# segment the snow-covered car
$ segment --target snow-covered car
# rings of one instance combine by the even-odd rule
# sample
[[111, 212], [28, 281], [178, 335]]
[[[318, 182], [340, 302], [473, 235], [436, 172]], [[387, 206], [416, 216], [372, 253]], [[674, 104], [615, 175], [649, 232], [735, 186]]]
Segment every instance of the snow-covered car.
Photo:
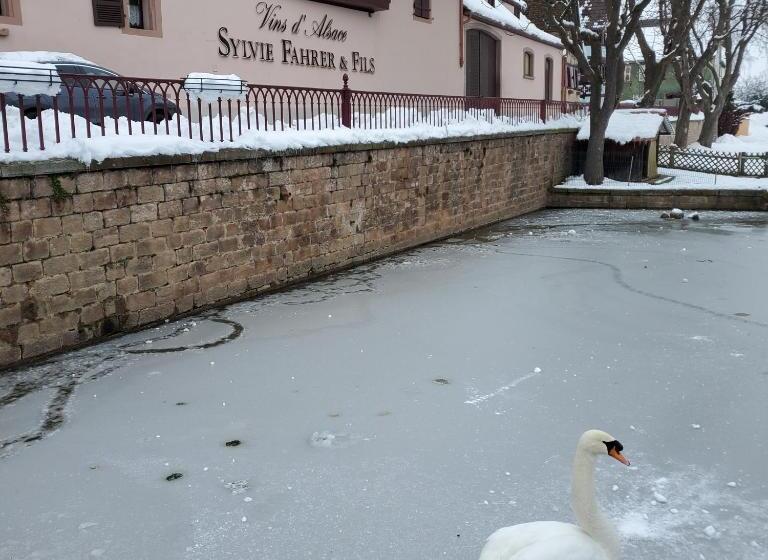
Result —
[[[179, 112], [178, 106], [160, 92], [151, 91], [145, 86], [139, 86], [115, 72], [71, 55], [67, 56], [35, 57], [34, 62], [55, 65], [62, 81], [62, 86], [57, 98], [58, 111], [79, 115], [99, 125], [104, 117], [117, 118], [124, 117], [134, 121], [141, 120], [159, 122], [171, 118]], [[37, 118], [39, 112], [53, 108], [53, 97], [45, 95], [35, 96], [24, 96], [21, 101], [25, 115], [29, 118]], [[8, 105], [19, 106], [19, 97], [8, 94], [6, 101]], [[15, 53], [3, 53], [3, 59], [13, 59]], [[32, 61], [27, 53], [19, 53], [25, 59]]]

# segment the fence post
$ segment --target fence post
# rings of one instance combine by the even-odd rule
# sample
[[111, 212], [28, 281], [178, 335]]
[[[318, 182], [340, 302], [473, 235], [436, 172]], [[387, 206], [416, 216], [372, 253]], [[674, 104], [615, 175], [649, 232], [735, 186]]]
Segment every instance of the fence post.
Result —
[[763, 169], [764, 167], [763, 175], [764, 177], [768, 177], [768, 152], [766, 155], [765, 153], [763, 157], [764, 159], [764, 164]]
[[739, 152], [738, 157], [738, 168], [737, 172], [738, 176], [743, 176], [744, 174], [744, 162], [743, 153]]
[[351, 92], [348, 86], [349, 75], [345, 73], [343, 76], [343, 86], [341, 90], [341, 120], [342, 126], [350, 128], [352, 127], [352, 117], [351, 96]]
[[547, 119], [546, 103], [548, 103], [544, 100], [543, 100], [541, 101], [540, 102], [540, 120], [545, 123], [546, 123]]

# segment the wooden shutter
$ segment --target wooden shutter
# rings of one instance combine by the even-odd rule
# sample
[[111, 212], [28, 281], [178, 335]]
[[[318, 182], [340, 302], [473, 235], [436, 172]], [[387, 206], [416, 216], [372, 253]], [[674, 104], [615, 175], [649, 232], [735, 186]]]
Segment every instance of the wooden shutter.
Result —
[[123, 0], [92, 0], [93, 7], [94, 21], [94, 26], [115, 27], [124, 27]]
[[496, 60], [497, 56], [496, 41], [493, 37], [485, 33], [479, 33], [480, 43], [479, 54], [480, 58], [479, 71], [480, 71], [479, 82], [480, 95], [486, 97], [493, 97], [497, 96], [497, 64]]
[[431, 16], [431, 11], [430, 0], [414, 0], [414, 14], [415, 16], [429, 19]]
[[466, 96], [480, 96], [480, 32], [476, 30], [468, 30], [466, 37], [466, 66], [465, 70], [466, 82]]

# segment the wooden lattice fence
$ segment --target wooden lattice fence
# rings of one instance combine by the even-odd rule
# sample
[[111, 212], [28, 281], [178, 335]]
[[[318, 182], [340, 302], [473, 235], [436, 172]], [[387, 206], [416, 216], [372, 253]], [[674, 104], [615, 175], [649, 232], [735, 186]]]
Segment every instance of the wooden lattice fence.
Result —
[[657, 163], [659, 167], [694, 171], [735, 176], [762, 177], [768, 177], [768, 153], [755, 154], [722, 152], [710, 150], [688, 149], [681, 149], [674, 146], [660, 146], [658, 150]]

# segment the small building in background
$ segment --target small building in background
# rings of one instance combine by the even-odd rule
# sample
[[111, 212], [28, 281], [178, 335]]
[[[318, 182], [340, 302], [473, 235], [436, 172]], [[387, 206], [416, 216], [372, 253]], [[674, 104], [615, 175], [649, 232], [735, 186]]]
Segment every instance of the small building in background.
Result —
[[[606, 177], [619, 181], [630, 182], [639, 182], [657, 177], [657, 151], [660, 143], [673, 134], [673, 128], [667, 117], [666, 111], [662, 109], [620, 109], [613, 112], [606, 134], [604, 153], [604, 172]], [[575, 160], [575, 174], [583, 174], [587, 148], [590, 135], [589, 122], [585, 122], [578, 133], [577, 156]]]

